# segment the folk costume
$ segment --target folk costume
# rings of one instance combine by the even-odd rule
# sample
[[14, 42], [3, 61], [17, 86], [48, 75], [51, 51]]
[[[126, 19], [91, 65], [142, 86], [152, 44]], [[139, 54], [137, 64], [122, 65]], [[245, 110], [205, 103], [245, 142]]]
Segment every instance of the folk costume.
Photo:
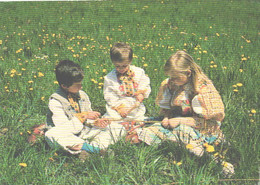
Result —
[[122, 74], [117, 73], [116, 69], [114, 69], [108, 74], [104, 78], [104, 97], [106, 101], [106, 114], [103, 116], [106, 117], [120, 119], [121, 117], [119, 113], [121, 108], [125, 107], [134, 109], [128, 114], [126, 118], [139, 119], [144, 119], [145, 117], [144, 115], [146, 110], [143, 103], [135, 107], [137, 101], [136, 100], [135, 96], [139, 94], [143, 94], [144, 98], [148, 98], [151, 91], [150, 85], [150, 81], [149, 77], [145, 74], [144, 70], [136, 66], [130, 65], [129, 69], [126, 73]]
[[[59, 146], [73, 154], [79, 153], [82, 151], [73, 151], [67, 148], [67, 146], [74, 146], [78, 144], [87, 143], [97, 148], [104, 149], [118, 140], [121, 135], [121, 131], [117, 129], [113, 129], [113, 125], [109, 125], [105, 128], [101, 129], [91, 125], [95, 121], [91, 120], [87, 120], [84, 124], [80, 115], [85, 112], [92, 111], [91, 107], [91, 103], [88, 96], [84, 91], [80, 90], [78, 94], [73, 94], [66, 92], [60, 87], [55, 93], [50, 96], [49, 103], [49, 107], [46, 124], [47, 132], [45, 133], [45, 137], [50, 146]], [[89, 142], [88, 139], [92, 139]]]
[[138, 138], [149, 145], [162, 142], [164, 140], [180, 141], [186, 144], [190, 144], [189, 150], [199, 157], [203, 155], [205, 147], [214, 143], [220, 143], [224, 139], [221, 131], [219, 128], [224, 117], [224, 106], [221, 97], [210, 80], [206, 77], [199, 79], [197, 92], [195, 92], [194, 88], [190, 82], [182, 86], [174, 86], [169, 79], [164, 80], [161, 85], [156, 101], [156, 103], [160, 106], [162, 115], [168, 117], [169, 119], [175, 117], [185, 117], [189, 120], [196, 123], [196, 128], [180, 123], [181, 124], [173, 129], [164, 128], [160, 123], [156, 123], [153, 125], [142, 130], [138, 130]]

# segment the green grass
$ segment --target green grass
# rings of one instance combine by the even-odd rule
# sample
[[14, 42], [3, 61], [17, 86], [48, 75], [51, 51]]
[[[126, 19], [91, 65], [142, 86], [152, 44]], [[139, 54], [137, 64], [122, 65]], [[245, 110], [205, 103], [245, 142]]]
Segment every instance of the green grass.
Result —
[[[0, 184], [165, 184], [175, 182], [183, 182], [183, 184], [215, 184], [222, 178], [221, 169], [206, 156], [199, 158], [192, 155], [181, 146], [173, 143], [164, 143], [158, 146], [131, 145], [122, 141], [113, 146], [114, 155], [108, 155], [102, 158], [96, 154], [88, 161], [82, 164], [79, 159], [62, 152], [55, 156], [55, 150], [49, 148], [44, 141], [32, 146], [26, 142], [27, 132], [32, 125], [44, 122], [47, 108], [48, 98], [57, 88], [53, 71], [56, 63], [62, 59], [70, 59], [79, 63], [85, 72], [84, 89], [90, 97], [93, 109], [104, 113], [105, 109], [102, 89], [103, 77], [113, 68], [109, 58], [109, 49], [112, 44], [119, 41], [129, 43], [132, 47], [135, 55], [133, 63], [145, 69], [151, 80], [152, 93], [145, 102], [148, 116], [156, 116], [159, 110], [154, 101], [161, 81], [166, 78], [163, 73], [163, 66], [168, 57], [179, 49], [188, 51], [213, 81], [224, 101], [226, 116], [222, 126], [223, 131], [231, 145], [227, 157], [234, 162], [236, 173], [233, 179], [259, 179], [259, 89], [259, 35], [260, 2], [256, 0], [247, 1], [243, 0], [232, 1], [180, 0], [157, 0], [152, 1], [115, 1], [53, 2], [0, 2], [0, 9], [1, 14], [0, 19], [0, 128], [8, 128], [8, 132], [0, 138], [1, 159], [0, 168]], [[224, 184], [256, 184], [258, 181], [234, 181], [220, 183]], [[232, 87], [238, 83], [243, 83], [242, 87]], [[183, 162], [179, 167], [172, 161]], [[18, 163], [26, 163], [27, 167], [21, 167]], [[252, 109], [256, 110], [255, 114], [250, 113]], [[39, 77], [39, 71], [45, 76]]]

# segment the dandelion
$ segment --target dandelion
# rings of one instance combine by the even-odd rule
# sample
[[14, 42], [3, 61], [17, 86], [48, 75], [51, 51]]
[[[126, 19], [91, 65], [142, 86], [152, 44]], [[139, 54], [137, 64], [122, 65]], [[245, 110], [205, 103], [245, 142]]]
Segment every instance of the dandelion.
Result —
[[48, 159], [53, 162], [55, 160], [51, 157]]
[[217, 33], [215, 34], [219, 37], [220, 36], [219, 33]]
[[34, 88], [29, 88], [30, 91], [34, 90], [32, 89]]
[[159, 70], [155, 68], [154, 71], [155, 71]]
[[239, 69], [240, 72], [243, 72], [243, 69]]
[[17, 72], [15, 69], [12, 69], [11, 72], [11, 74], [13, 74]]
[[25, 68], [20, 69], [23, 71], [24, 71], [27, 69]]
[[30, 134], [31, 134], [31, 131], [28, 130], [27, 133]]
[[251, 113], [254, 114], [256, 113], [256, 110], [255, 109], [251, 109]]
[[25, 163], [19, 163], [19, 166], [23, 167], [27, 167], [27, 164]]
[[43, 77], [45, 75], [41, 72], [38, 72], [38, 77]]
[[255, 121], [252, 119], [250, 119], [250, 122], [253, 123]]
[[216, 63], [215, 65], [213, 65], [214, 68], [218, 68], [217, 67]]
[[243, 61], [246, 61], [247, 59], [248, 58], [244, 57], [240, 59]]
[[226, 65], [225, 67], [224, 65], [223, 69], [227, 69]]
[[232, 87], [236, 88], [238, 86], [236, 85], [232, 85]]
[[55, 57], [59, 56], [57, 55], [59, 54], [54, 54]]
[[210, 153], [215, 151], [214, 146], [210, 145], [209, 144], [206, 148], [206, 151]]
[[58, 81], [54, 81], [54, 84], [58, 84]]
[[45, 99], [44, 95], [43, 97], [42, 95], [41, 100], [44, 101]]
[[250, 114], [248, 115], [251, 117], [254, 115]]
[[145, 64], [142, 65], [145, 67], [147, 67], [149, 65], [145, 63]]
[[209, 62], [212, 64], [214, 64], [214, 61]]
[[232, 91], [237, 92], [238, 92], [238, 89], [235, 89]]
[[244, 85], [242, 83], [238, 83], [236, 84], [238, 87], [242, 87]]
[[89, 69], [89, 66], [86, 66], [87, 69]]
[[187, 144], [186, 147], [188, 149], [193, 149], [193, 145], [191, 144]]
[[206, 54], [208, 52], [205, 50], [202, 52]]
[[182, 162], [179, 162], [175, 165], [179, 166], [182, 165]]
[[31, 80], [29, 81], [27, 82], [29, 83], [33, 83], [33, 81]]
[[2, 40], [0, 40], [0, 45], [2, 45]]
[[18, 133], [22, 136], [23, 134], [23, 132]]
[[228, 163], [224, 161], [223, 161], [221, 165], [224, 167], [227, 167], [228, 165]]
[[108, 71], [105, 69], [102, 70], [103, 74], [104, 73]]

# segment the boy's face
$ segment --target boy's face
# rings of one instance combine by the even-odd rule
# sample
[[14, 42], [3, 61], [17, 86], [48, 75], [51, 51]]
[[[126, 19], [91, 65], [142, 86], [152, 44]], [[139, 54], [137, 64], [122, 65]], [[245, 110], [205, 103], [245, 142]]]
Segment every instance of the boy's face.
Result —
[[123, 74], [128, 71], [129, 67], [130, 67], [131, 61], [124, 61], [122, 62], [113, 62], [113, 63], [115, 67], [117, 72], [121, 74]]
[[80, 82], [75, 82], [70, 86], [68, 87], [63, 84], [61, 85], [63, 89], [70, 93], [76, 94], [77, 93], [82, 89], [82, 81]]

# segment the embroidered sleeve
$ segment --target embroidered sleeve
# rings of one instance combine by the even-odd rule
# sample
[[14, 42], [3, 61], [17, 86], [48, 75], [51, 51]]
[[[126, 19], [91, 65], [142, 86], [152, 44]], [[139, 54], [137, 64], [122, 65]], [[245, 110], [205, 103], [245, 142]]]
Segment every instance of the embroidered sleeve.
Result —
[[223, 120], [225, 115], [224, 112], [224, 106], [221, 98], [219, 94], [213, 85], [214, 84], [209, 84], [205, 85], [202, 85], [202, 86], [198, 95], [195, 96], [192, 101], [192, 107], [194, 112], [201, 117], [205, 118], [207, 120], [212, 119], [217, 121], [221, 121]]

